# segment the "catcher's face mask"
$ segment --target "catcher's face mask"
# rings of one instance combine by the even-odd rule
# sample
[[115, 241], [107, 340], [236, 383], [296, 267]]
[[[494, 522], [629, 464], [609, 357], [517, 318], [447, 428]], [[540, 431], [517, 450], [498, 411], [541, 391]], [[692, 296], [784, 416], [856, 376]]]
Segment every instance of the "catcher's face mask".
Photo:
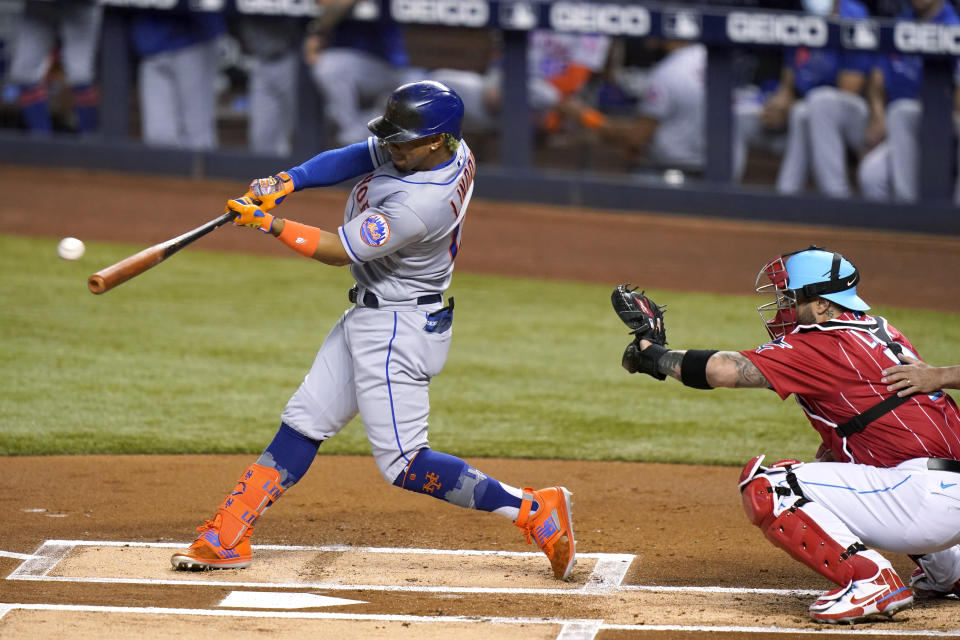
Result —
[[758, 274], [755, 289], [758, 293], [775, 295], [775, 301], [759, 306], [758, 310], [768, 332], [775, 339], [782, 337], [797, 327], [797, 302], [818, 298], [824, 298], [846, 309], [864, 312], [870, 308], [855, 292], [860, 276], [855, 266], [838, 253], [826, 251], [813, 245], [809, 249], [782, 255], [768, 262]]
[[786, 256], [779, 256], [768, 262], [759, 272], [755, 284], [755, 292], [764, 295], [773, 295], [775, 300], [761, 305], [757, 308], [766, 329], [774, 340], [782, 337], [794, 329], [797, 325], [797, 300], [795, 292], [787, 288], [788, 274], [785, 265], [785, 260], [790, 254]]

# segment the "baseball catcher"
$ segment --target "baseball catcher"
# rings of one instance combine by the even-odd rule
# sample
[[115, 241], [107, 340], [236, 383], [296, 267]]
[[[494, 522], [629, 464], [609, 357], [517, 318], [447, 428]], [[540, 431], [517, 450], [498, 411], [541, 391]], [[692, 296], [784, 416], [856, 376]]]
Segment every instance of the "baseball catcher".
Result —
[[[623, 355], [622, 364], [629, 373], [643, 373], [661, 379], [669, 375], [689, 387], [706, 390], [718, 387], [771, 389], [784, 400], [791, 394], [823, 440], [814, 462], [805, 463], [790, 459], [763, 466], [764, 455], [755, 456], [743, 469], [738, 483], [746, 515], [770, 542], [837, 585], [812, 603], [809, 615], [820, 623], [853, 623], [877, 616], [889, 616], [911, 605], [916, 597], [940, 597], [960, 592], [960, 434], [960, 411], [952, 398], [939, 390], [898, 396], [898, 384], [887, 388], [884, 371], [919, 358], [912, 343], [883, 317], [867, 315], [870, 307], [857, 293], [861, 272], [842, 255], [815, 247], [775, 257], [761, 268], [754, 290], [773, 299], [757, 308], [772, 340], [752, 349], [736, 351], [666, 349], [660, 307], [628, 287], [618, 285], [613, 294], [614, 308], [635, 336]], [[887, 559], [872, 548], [907, 554], [918, 564], [907, 587]]]

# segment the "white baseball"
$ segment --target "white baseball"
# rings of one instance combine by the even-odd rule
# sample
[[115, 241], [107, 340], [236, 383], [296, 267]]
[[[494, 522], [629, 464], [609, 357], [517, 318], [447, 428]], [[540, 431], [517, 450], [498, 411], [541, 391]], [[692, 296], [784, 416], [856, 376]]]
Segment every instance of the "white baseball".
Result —
[[85, 244], [79, 239], [72, 237], [64, 237], [59, 243], [57, 247], [57, 252], [60, 257], [65, 260], [74, 261], [79, 259], [84, 255], [85, 249]]

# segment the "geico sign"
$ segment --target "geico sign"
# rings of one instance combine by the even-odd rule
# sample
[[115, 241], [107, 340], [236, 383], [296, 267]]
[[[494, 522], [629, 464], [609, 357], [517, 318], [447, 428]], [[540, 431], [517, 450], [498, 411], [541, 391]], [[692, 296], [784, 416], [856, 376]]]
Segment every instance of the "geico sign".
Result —
[[409, 22], [455, 26], [480, 27], [486, 26], [489, 20], [489, 3], [477, 0], [400, 0], [391, 3], [391, 15], [399, 22]]
[[600, 33], [614, 35], [643, 36], [650, 32], [650, 13], [646, 8], [637, 6], [609, 4], [600, 4], [573, 2], [556, 2], [551, 5], [550, 14], [550, 27], [555, 30]]
[[293, 16], [312, 16], [318, 13], [317, 2], [309, 0], [236, 0], [237, 10], [241, 13], [248, 13]]
[[755, 13], [733, 12], [728, 15], [726, 25], [727, 36], [731, 41], [741, 43], [772, 44], [799, 46], [822, 47], [828, 42], [828, 30], [826, 22], [821, 17], [798, 15], [779, 15]]
[[937, 53], [955, 55], [960, 55], [960, 25], [950, 25], [907, 22], [902, 22], [895, 25], [894, 32], [894, 43], [899, 50], [904, 52]]

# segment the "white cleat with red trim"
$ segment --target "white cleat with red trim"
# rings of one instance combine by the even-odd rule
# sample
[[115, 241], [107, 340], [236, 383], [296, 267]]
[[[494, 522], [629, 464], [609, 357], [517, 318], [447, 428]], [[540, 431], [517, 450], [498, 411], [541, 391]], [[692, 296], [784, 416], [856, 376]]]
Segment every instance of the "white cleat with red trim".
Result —
[[854, 581], [843, 587], [827, 592], [810, 606], [810, 615], [815, 621], [834, 624], [839, 623], [854, 623], [880, 616], [890, 617], [896, 612], [912, 605], [914, 599], [911, 589], [905, 586], [899, 576], [890, 567], [881, 570], [873, 578]]

